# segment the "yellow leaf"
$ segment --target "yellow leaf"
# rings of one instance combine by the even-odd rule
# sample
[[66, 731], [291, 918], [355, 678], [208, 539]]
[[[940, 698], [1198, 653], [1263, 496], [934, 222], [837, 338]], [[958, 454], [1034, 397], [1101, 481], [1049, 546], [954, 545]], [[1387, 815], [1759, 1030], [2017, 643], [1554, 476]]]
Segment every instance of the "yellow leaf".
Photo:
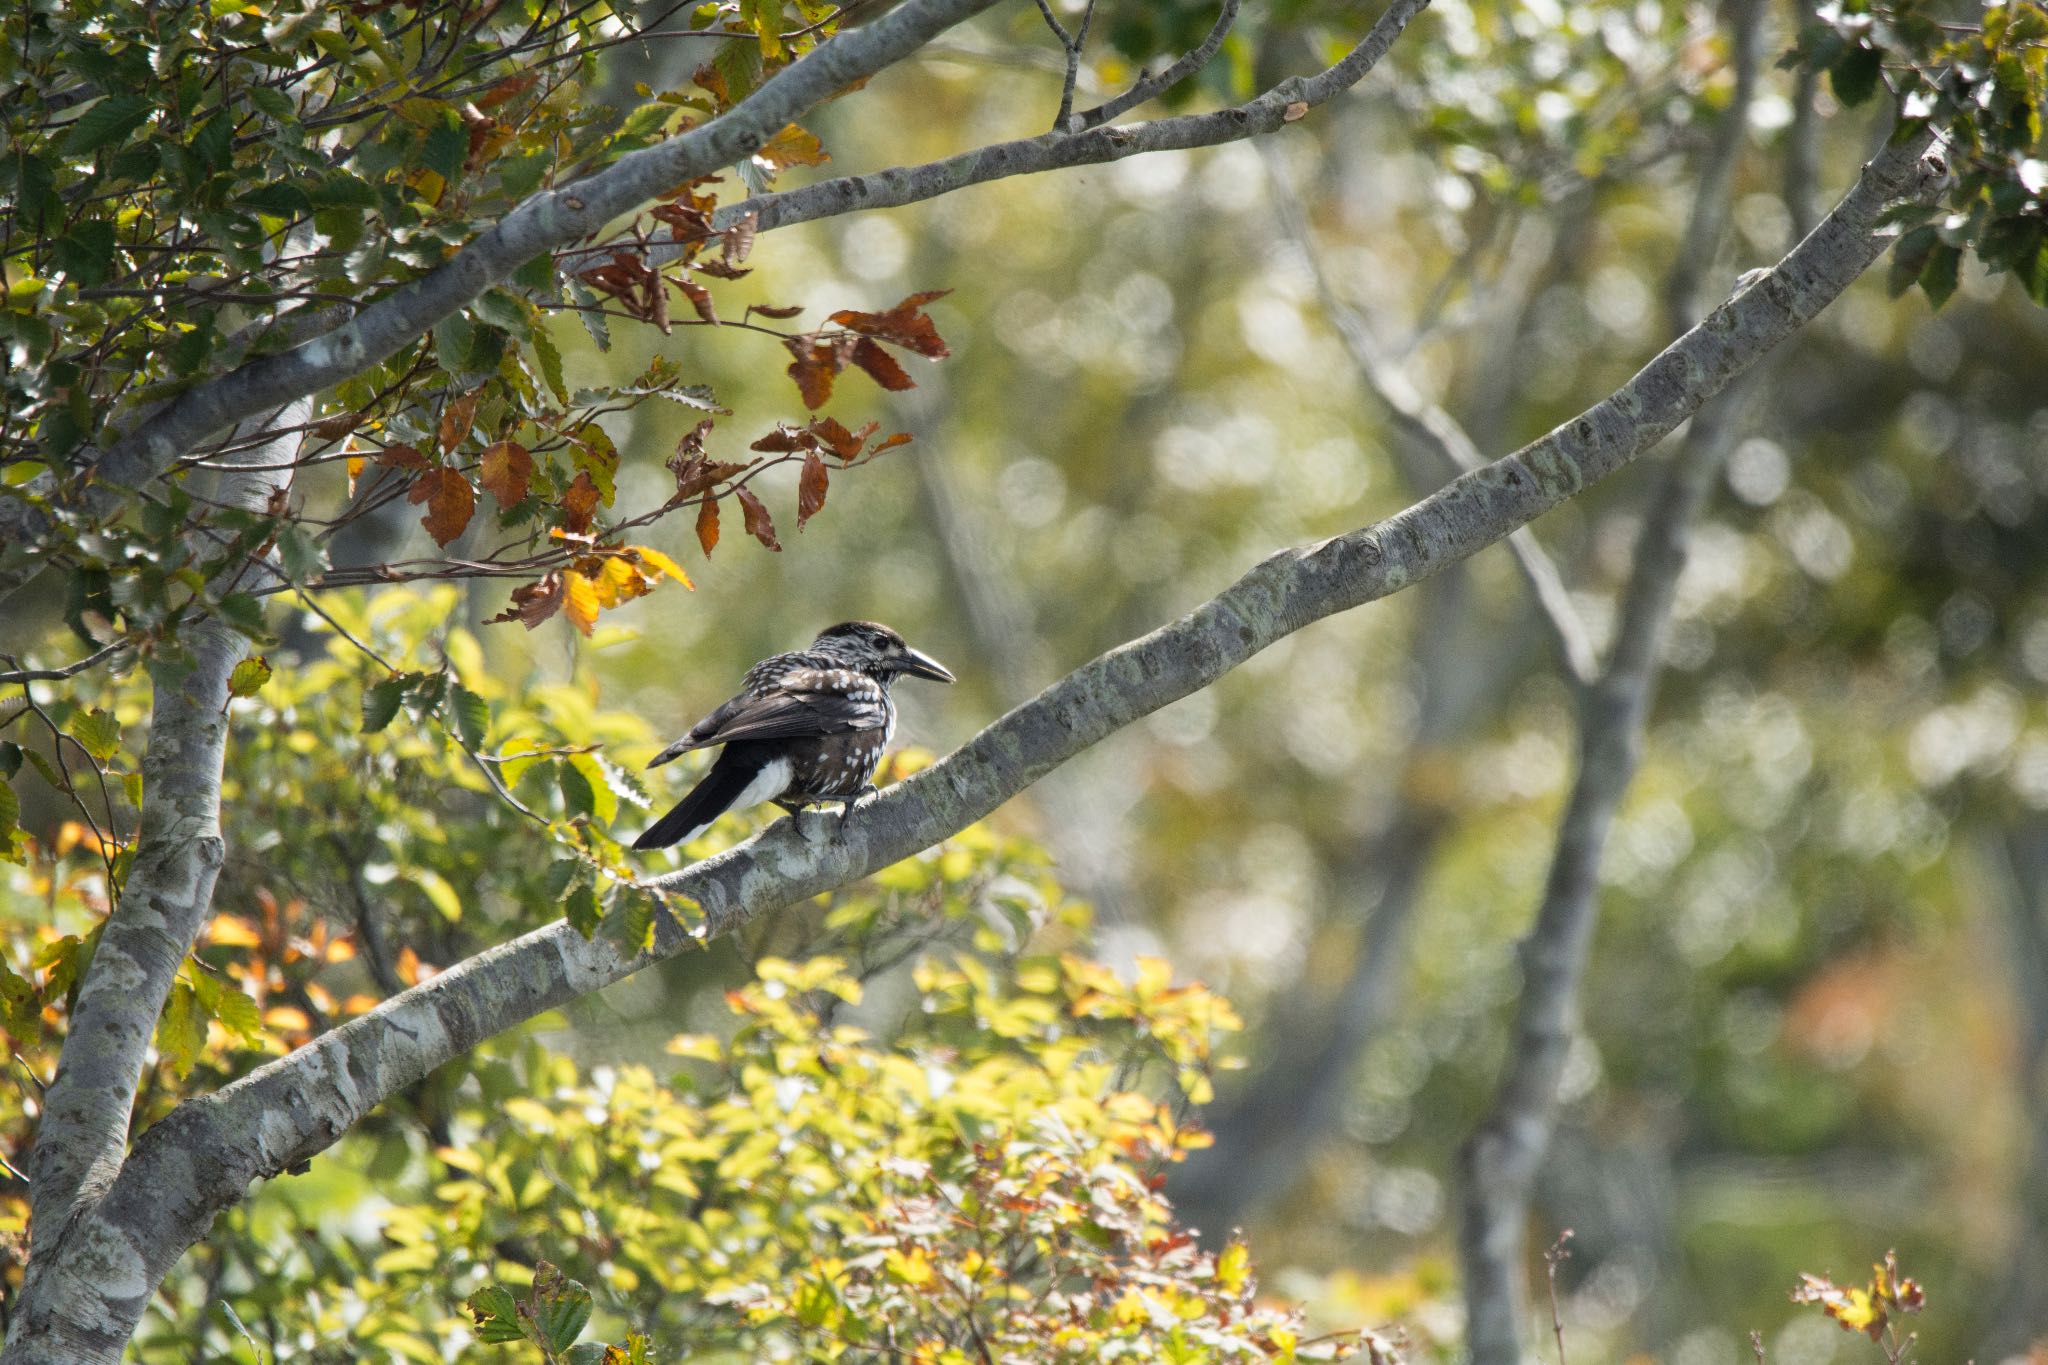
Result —
[[1216, 1279], [1229, 1293], [1236, 1294], [1242, 1292], [1248, 1280], [1250, 1263], [1248, 1247], [1243, 1242], [1232, 1242], [1217, 1258]]
[[686, 573], [674, 560], [658, 550], [647, 546], [631, 546], [632, 552], [637, 555], [644, 566], [676, 581], [686, 588], [693, 589], [694, 585]]
[[590, 578], [570, 569], [563, 574], [564, 594], [563, 610], [570, 621], [585, 636], [590, 635], [600, 610], [600, 596], [598, 587]]

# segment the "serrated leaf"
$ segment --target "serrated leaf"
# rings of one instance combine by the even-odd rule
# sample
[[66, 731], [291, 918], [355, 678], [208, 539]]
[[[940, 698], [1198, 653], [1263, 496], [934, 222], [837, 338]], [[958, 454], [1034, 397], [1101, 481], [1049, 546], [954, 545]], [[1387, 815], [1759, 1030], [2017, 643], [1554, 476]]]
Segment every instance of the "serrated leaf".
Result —
[[602, 920], [602, 908], [593, 888], [587, 883], [579, 883], [572, 887], [564, 900], [564, 914], [566, 919], [579, 934], [587, 940], [593, 937]]
[[232, 669], [228, 685], [230, 696], [240, 698], [246, 698], [254, 695], [269, 682], [274, 673], [265, 656], [257, 655], [243, 660]]
[[155, 1031], [154, 1042], [159, 1055], [175, 1079], [181, 1080], [188, 1077], [206, 1042], [206, 1016], [193, 987], [182, 979], [174, 982]]
[[579, 816], [588, 816], [593, 813], [596, 799], [588, 778], [571, 763], [563, 761], [557, 763], [557, 784], [563, 798], [566, 813], [572, 818]]
[[406, 690], [406, 683], [402, 677], [395, 676], [379, 681], [365, 692], [362, 703], [362, 733], [377, 733], [386, 728], [395, 717]]
[[139, 95], [117, 94], [106, 96], [90, 107], [71, 125], [64, 144], [65, 153], [74, 156], [88, 155], [111, 143], [121, 140], [138, 127], [151, 113], [151, 103]]
[[120, 728], [118, 722], [106, 711], [95, 709], [74, 713], [64, 728], [98, 764], [104, 764], [112, 758], [120, 747]]
[[1961, 257], [1960, 249], [1942, 242], [1929, 253], [1925, 266], [1918, 277], [1920, 286], [1936, 309], [1940, 309], [1954, 293], [1957, 286]]
[[488, 729], [489, 709], [483, 698], [469, 689], [458, 684], [452, 690], [450, 708], [459, 738], [466, 747], [472, 750], [481, 749]]
[[518, 1305], [511, 1292], [503, 1287], [494, 1285], [480, 1290], [470, 1296], [465, 1305], [476, 1323], [478, 1339], [487, 1343], [507, 1343], [522, 1340], [524, 1335], [518, 1323]]
[[589, 811], [599, 823], [607, 826], [617, 818], [619, 800], [606, 776], [603, 765], [592, 754], [577, 754], [569, 757], [565, 762], [582, 776], [591, 794]]
[[552, 1353], [560, 1354], [573, 1344], [588, 1322], [592, 1311], [592, 1296], [580, 1282], [562, 1277], [558, 1270], [544, 1262], [537, 1269], [534, 1295], [531, 1305], [533, 1318], [540, 1330], [541, 1344]]

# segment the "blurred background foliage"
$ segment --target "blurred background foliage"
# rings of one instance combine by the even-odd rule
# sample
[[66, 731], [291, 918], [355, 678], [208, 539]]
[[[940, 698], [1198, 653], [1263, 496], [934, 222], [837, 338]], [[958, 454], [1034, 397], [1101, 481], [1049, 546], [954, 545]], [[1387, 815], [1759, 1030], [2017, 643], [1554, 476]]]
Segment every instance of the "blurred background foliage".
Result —
[[[885, 619], [957, 672], [959, 687], [903, 690], [906, 738], [942, 751], [1071, 667], [1209, 596], [1262, 554], [1392, 513], [1443, 478], [1407, 457], [1333, 327], [1314, 262], [1409, 377], [1498, 455], [1606, 394], [1673, 333], [1675, 278], [1713, 297], [1787, 249], [1881, 139], [1888, 115], [1771, 61], [1810, 19], [1796, 6], [1438, 1], [1361, 90], [1271, 140], [1020, 180], [763, 236], [734, 300], [884, 310], [917, 290], [954, 354], [896, 395], [847, 379], [833, 410], [917, 439], [832, 486], [829, 509], [794, 535], [795, 469], [757, 482], [784, 527], [782, 554], [730, 533], [708, 561], [676, 518], [643, 532], [695, 578], [609, 611], [593, 634], [481, 624], [504, 605], [491, 584], [322, 599], [344, 627], [416, 668], [448, 667], [494, 706], [487, 744], [521, 799], [550, 817], [585, 813], [636, 828], [638, 764], [729, 692], [744, 666], [846, 616]], [[1599, 932], [1533, 1243], [1576, 1230], [1559, 1285], [1575, 1357], [1736, 1362], [1758, 1328], [1775, 1362], [1812, 1365], [1871, 1349], [1787, 1299], [1801, 1269], [1844, 1276], [1895, 1245], [1933, 1299], [1917, 1325], [1930, 1358], [1998, 1359], [2048, 1347], [2048, 556], [2048, 323], [2017, 282], [1967, 263], [1943, 309], [1872, 276], [1766, 363], [1683, 581], [1644, 763], [1607, 852]], [[249, 1350], [210, 1303], [228, 1301], [279, 1359], [370, 1353], [438, 1359], [481, 1277], [538, 1255], [570, 1265], [617, 1321], [683, 1332], [707, 1283], [677, 1244], [697, 1236], [693, 1114], [666, 1098], [678, 1030], [710, 1034], [699, 1068], [731, 1065], [728, 999], [765, 964], [835, 953], [869, 979], [857, 1018], [908, 1047], [1004, 1050], [958, 998], [919, 1009], [910, 962], [949, 951], [1043, 962], [1085, 933], [1127, 980], [1146, 956], [1229, 997], [1248, 1022], [1206, 1115], [1218, 1145], [1172, 1171], [1165, 1192], [1214, 1245], [1242, 1226], [1264, 1279], [1326, 1327], [1401, 1322], [1419, 1346], [1455, 1348], [1453, 1156], [1487, 1102], [1575, 748], [1571, 701], [1521, 581], [1498, 549], [1415, 591], [1313, 628], [1084, 756], [981, 828], [870, 885], [634, 979], [436, 1076], [380, 1121], [227, 1217], [164, 1292], [142, 1358]], [[190, 976], [235, 981], [262, 1013], [165, 1062], [145, 1120], [175, 1095], [180, 1064], [228, 1073], [493, 940], [562, 913], [552, 849], [429, 723], [359, 733], [359, 697], [382, 673], [309, 617], [278, 621], [277, 678], [237, 710], [221, 915]], [[1012, 8], [950, 36], [814, 121], [830, 162], [787, 180], [928, 158], [1044, 127], [1058, 98], [1058, 50], [1031, 11]], [[100, 844], [53, 793], [23, 779], [24, 865], [7, 868], [13, 970], [60, 972], [105, 905]], [[756, 429], [794, 407], [780, 346], [750, 335], [618, 328], [606, 354], [571, 322], [551, 329], [574, 382], [625, 381], [663, 354]], [[1597, 634], [1623, 581], [1648, 479], [1639, 471], [1591, 491], [1536, 526]], [[1182, 101], [1207, 102], [1323, 61], [1363, 28], [1343, 7], [1297, 0], [1259, 7]], [[1090, 104], [1207, 30], [1203, 5], [1110, 4], [1078, 98]], [[1748, 15], [1762, 30], [1720, 244], [1688, 255], [1687, 221], [1734, 79], [1730, 33]], [[661, 501], [667, 457], [698, 414], [647, 404], [606, 420], [628, 505]], [[431, 550], [413, 510], [398, 506], [330, 547], [337, 567]], [[678, 85], [689, 74], [629, 45], [613, 51], [609, 84]], [[633, 1260], [589, 1209], [654, 1211]], [[75, 692], [137, 734], [140, 691]], [[1284, 230], [1275, 196], [1298, 199], [1313, 249]], [[31, 603], [11, 633], [62, 629]]]

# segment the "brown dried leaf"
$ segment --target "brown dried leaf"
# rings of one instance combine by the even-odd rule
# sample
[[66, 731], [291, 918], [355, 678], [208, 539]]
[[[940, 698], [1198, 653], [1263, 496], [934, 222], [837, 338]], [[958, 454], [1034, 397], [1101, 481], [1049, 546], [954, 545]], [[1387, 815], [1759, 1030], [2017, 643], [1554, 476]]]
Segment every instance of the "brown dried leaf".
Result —
[[915, 388], [915, 383], [898, 361], [873, 340], [862, 337], [853, 348], [851, 355], [852, 362], [866, 373], [886, 390], [899, 391]]
[[885, 313], [869, 313], [843, 309], [830, 315], [831, 321], [854, 332], [884, 340], [934, 359], [950, 355], [950, 349], [937, 332], [934, 323], [913, 304], [912, 300], [930, 296], [916, 295]]
[[708, 558], [718, 542], [720, 533], [718, 499], [708, 492], [703, 498], [695, 526], [697, 536], [704, 554]]
[[752, 491], [743, 487], [734, 491], [742, 507], [745, 529], [770, 551], [781, 551], [770, 516], [764, 504]]
[[712, 488], [716, 484], [745, 469], [746, 465], [736, 463], [707, 461], [700, 458], [691, 461], [677, 469], [678, 486], [671, 502], [679, 502]]
[[405, 469], [423, 469], [427, 467], [427, 460], [416, 448], [408, 444], [398, 443], [384, 448], [376, 458], [379, 464], [386, 467]]
[[776, 320], [786, 320], [801, 314], [804, 310], [802, 306], [778, 306], [750, 305], [748, 312]]
[[331, 415], [315, 423], [311, 428], [312, 435], [324, 440], [332, 440], [349, 434], [355, 430], [362, 420], [361, 414], [354, 411]]
[[749, 255], [758, 230], [758, 214], [750, 212], [724, 231], [722, 245], [722, 262], [729, 267], [736, 266], [745, 261]]
[[563, 574], [563, 610], [570, 622], [586, 637], [590, 635], [600, 610], [600, 597], [597, 582], [572, 568]]
[[837, 457], [843, 460], [850, 460], [861, 453], [864, 436], [853, 433], [835, 418], [828, 416], [812, 420], [810, 430], [817, 439], [825, 443]]
[[835, 347], [811, 342], [804, 338], [792, 338], [788, 344], [795, 358], [787, 370], [797, 385], [805, 405], [813, 411], [821, 407], [830, 399], [835, 376], [844, 363]]
[[561, 505], [565, 514], [565, 529], [571, 533], [581, 533], [587, 531], [592, 523], [599, 498], [599, 491], [587, 472], [579, 472], [564, 493]]
[[456, 470], [442, 468], [429, 471], [418, 479], [408, 492], [408, 500], [416, 504], [425, 501], [427, 508], [421, 523], [440, 546], [445, 547], [461, 534], [471, 519], [475, 504], [475, 494], [467, 480]]
[[441, 447], [444, 452], [452, 449], [469, 435], [480, 390], [474, 390], [448, 402], [443, 410], [440, 422], [439, 437]]
[[700, 319], [707, 324], [717, 325], [719, 321], [713, 305], [712, 297], [707, 289], [693, 280], [681, 278], [669, 281], [688, 298]]
[[795, 430], [779, 424], [775, 429], [749, 445], [751, 450], [773, 453], [783, 453], [815, 448], [818, 439], [807, 431]]
[[487, 623], [496, 623], [518, 619], [530, 631], [552, 616], [563, 605], [563, 585], [559, 573], [551, 571], [540, 579], [515, 589], [511, 598], [512, 605], [504, 612], [489, 619]]
[[798, 488], [798, 530], [802, 531], [806, 522], [825, 506], [829, 480], [827, 467], [815, 452], [809, 452], [805, 457]]
[[480, 108], [488, 109], [508, 101], [535, 84], [539, 73], [530, 71], [502, 79], [478, 97], [475, 102]]
[[481, 454], [479, 468], [479, 483], [496, 498], [501, 508], [509, 508], [523, 499], [527, 493], [534, 467], [531, 455], [527, 448], [517, 442], [501, 441], [488, 446]]
[[910, 443], [913, 439], [910, 433], [899, 432], [891, 435], [875, 445], [870, 454], [878, 454], [885, 450]]

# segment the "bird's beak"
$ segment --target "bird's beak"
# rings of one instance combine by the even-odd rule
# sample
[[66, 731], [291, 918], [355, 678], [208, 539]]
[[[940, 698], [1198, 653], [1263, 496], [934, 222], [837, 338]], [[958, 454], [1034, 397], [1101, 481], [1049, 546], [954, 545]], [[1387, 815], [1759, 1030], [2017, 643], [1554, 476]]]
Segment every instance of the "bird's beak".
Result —
[[900, 672], [945, 683], [955, 682], [955, 676], [939, 662], [918, 650], [906, 646], [896, 658], [896, 667]]

